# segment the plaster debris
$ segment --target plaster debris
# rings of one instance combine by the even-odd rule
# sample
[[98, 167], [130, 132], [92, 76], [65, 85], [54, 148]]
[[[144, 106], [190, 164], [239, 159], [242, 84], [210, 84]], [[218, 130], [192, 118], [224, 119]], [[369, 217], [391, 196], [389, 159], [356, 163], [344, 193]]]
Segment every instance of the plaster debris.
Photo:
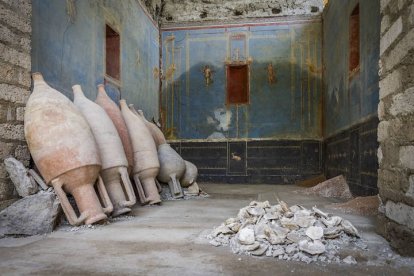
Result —
[[332, 178], [321, 183], [313, 187], [298, 191], [298, 192], [309, 195], [316, 195], [329, 198], [336, 198], [349, 199], [353, 198], [352, 194], [346, 181], [343, 175], [339, 175], [339, 176]]
[[[222, 224], [213, 230], [207, 238], [211, 239], [210, 244], [217, 246], [230, 246], [232, 251], [237, 254], [244, 254], [258, 256], [264, 255], [285, 260], [293, 260], [309, 263], [317, 261], [324, 262], [341, 262], [338, 252], [342, 247], [353, 246], [359, 250], [368, 248], [366, 243], [361, 239], [357, 230], [348, 220], [324, 212], [315, 207], [309, 210], [299, 205], [289, 206], [281, 200], [277, 205], [271, 206], [268, 201], [262, 202], [253, 201], [247, 206], [239, 210], [237, 217], [228, 219]], [[350, 255], [341, 261], [350, 264], [357, 261]]]

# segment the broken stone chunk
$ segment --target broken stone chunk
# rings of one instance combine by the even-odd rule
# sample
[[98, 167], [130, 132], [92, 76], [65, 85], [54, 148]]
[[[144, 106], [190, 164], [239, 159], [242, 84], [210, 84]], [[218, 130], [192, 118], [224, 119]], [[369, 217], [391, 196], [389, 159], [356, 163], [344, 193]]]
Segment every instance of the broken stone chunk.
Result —
[[269, 201], [260, 202], [254, 201], [252, 201], [249, 205], [249, 206], [263, 208], [263, 209], [266, 208], [271, 208], [271, 206], [269, 202]]
[[237, 222], [234, 223], [230, 224], [229, 224], [226, 226], [230, 229], [235, 233], [236, 233], [240, 230], [241, 224]]
[[341, 230], [339, 227], [331, 227], [323, 229], [324, 235], [325, 238], [329, 239], [333, 239], [339, 237]]
[[319, 215], [319, 216], [324, 218], [328, 218], [329, 215], [326, 213], [315, 207], [312, 208], [312, 209], [315, 213], [315, 214]]
[[291, 231], [291, 232], [287, 234], [287, 239], [295, 243], [297, 243], [302, 239], [301, 235], [297, 232], [295, 231]]
[[28, 196], [15, 202], [7, 208], [0, 212], [0, 232], [5, 235], [32, 235], [43, 234], [52, 232], [61, 213], [61, 209], [59, 201], [57, 197], [54, 193], [44, 192], [40, 192], [36, 194]]
[[353, 236], [360, 237], [358, 232], [356, 228], [352, 225], [352, 223], [347, 220], [342, 220], [341, 225], [345, 233], [346, 233]]
[[357, 264], [357, 262], [354, 257], [350, 256], [347, 256], [347, 257], [343, 259], [343, 262], [347, 264]]
[[234, 232], [225, 225], [220, 225], [220, 226], [215, 229], [214, 229], [212, 233], [213, 237], [215, 237], [222, 233], [223, 234], [231, 234]]
[[220, 243], [215, 240], [211, 240], [209, 243], [214, 246], [217, 247], [221, 245], [221, 243]]
[[289, 208], [291, 212], [295, 213], [303, 209], [300, 205], [294, 205]]
[[226, 220], [225, 223], [227, 225], [232, 224], [237, 222], [238, 220], [234, 218], [230, 218]]
[[199, 195], [200, 191], [200, 189], [197, 183], [196, 182], [192, 182], [194, 183], [189, 186], [188, 185], [187, 191], [187, 195]]
[[16, 159], [12, 157], [4, 159], [4, 163], [7, 171], [14, 185], [19, 196], [24, 197], [32, 195], [38, 192], [38, 187], [36, 183], [31, 181], [30, 176], [29, 178], [28, 172], [24, 165]]
[[260, 243], [259, 242], [255, 242], [252, 244], [248, 245], [244, 245], [240, 246], [240, 250], [243, 251], [252, 251], [258, 249], [260, 247]]
[[284, 255], [285, 253], [285, 251], [283, 247], [280, 247], [276, 249], [273, 251], [273, 257], [277, 257], [281, 255]]
[[319, 240], [317, 240], [310, 242], [306, 240], [303, 240], [299, 242], [299, 248], [300, 250], [310, 254], [312, 255], [316, 255], [324, 253], [326, 249], [325, 250], [325, 245]]
[[269, 220], [275, 220], [279, 219], [279, 215], [276, 213], [267, 213], [264, 215], [264, 219]]
[[294, 253], [298, 251], [297, 245], [295, 244], [291, 244], [287, 246], [285, 250], [287, 254], [292, 255], [290, 254]]
[[290, 230], [294, 230], [299, 228], [298, 224], [292, 219], [286, 218], [284, 217], [280, 219], [280, 222], [282, 226]]
[[263, 208], [259, 207], [251, 207], [247, 209], [247, 211], [250, 215], [255, 216], [261, 216], [265, 214], [265, 212]]
[[261, 256], [267, 251], [268, 247], [267, 245], [260, 245], [258, 249], [251, 251], [251, 254], [255, 256]]
[[305, 233], [306, 233], [307, 236], [313, 240], [320, 240], [324, 235], [324, 233], [323, 228], [319, 227], [316, 227], [312, 226], [308, 228]]
[[238, 235], [239, 242], [244, 245], [250, 245], [254, 243], [255, 241], [255, 237], [254, 230], [246, 227], [239, 231]]
[[302, 210], [297, 212], [294, 214], [293, 223], [302, 228], [307, 228], [313, 225], [316, 221], [316, 219], [312, 216], [309, 214], [311, 213], [304, 210]]
[[333, 217], [326, 218], [322, 217], [321, 220], [327, 227], [333, 227], [337, 226], [342, 222], [342, 218], [337, 216], [331, 216]]

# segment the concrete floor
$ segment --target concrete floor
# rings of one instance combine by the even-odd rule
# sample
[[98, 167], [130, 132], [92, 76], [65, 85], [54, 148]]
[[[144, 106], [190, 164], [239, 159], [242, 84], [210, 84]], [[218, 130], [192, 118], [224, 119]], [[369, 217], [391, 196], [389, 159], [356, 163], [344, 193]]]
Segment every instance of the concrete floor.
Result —
[[49, 235], [25, 238], [5, 238], [0, 240], [0, 275], [22, 275], [26, 274], [47, 275], [158, 275], [336, 275], [414, 275], [414, 259], [402, 258], [391, 252], [386, 241], [375, 233], [375, 218], [335, 213], [348, 219], [358, 228], [370, 248], [362, 254], [358, 253], [354, 257], [358, 260], [358, 265], [332, 264], [289, 262], [267, 257], [260, 258], [233, 254], [228, 247], [212, 247], [204, 237], [215, 227], [219, 225], [226, 219], [235, 216], [240, 208], [245, 206], [252, 200], [269, 200], [271, 204], [276, 204], [276, 197], [290, 204], [300, 204], [308, 208], [316, 205], [326, 211], [330, 210], [323, 207], [336, 200], [301, 195], [292, 192], [300, 188], [293, 186], [240, 185], [206, 184], [201, 187], [210, 194], [209, 198], [164, 202], [162, 206], [150, 207], [134, 207], [131, 216], [120, 218], [107, 225], [98, 226], [94, 229], [87, 228], [75, 229], [69, 226], [62, 226]]

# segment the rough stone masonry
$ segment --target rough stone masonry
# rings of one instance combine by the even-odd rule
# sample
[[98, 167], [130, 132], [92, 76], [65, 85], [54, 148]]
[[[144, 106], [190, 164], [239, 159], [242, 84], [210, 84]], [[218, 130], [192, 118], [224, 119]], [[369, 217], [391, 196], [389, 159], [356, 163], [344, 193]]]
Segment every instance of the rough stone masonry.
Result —
[[380, 121], [378, 128], [378, 140], [380, 144], [378, 151], [379, 170], [378, 175], [378, 186], [384, 207], [380, 216], [382, 234], [390, 241], [392, 246], [399, 250], [402, 254], [414, 255], [414, 0], [381, 0], [381, 32], [380, 51], [381, 55], [380, 62], [380, 101], [378, 109], [378, 114]]
[[31, 78], [30, 74], [31, 68], [31, 12], [32, 14], [31, 0], [0, 0], [0, 201], [10, 199], [16, 196], [13, 185], [7, 173], [4, 163], [4, 159], [12, 155], [26, 166], [28, 166], [30, 161], [30, 154], [24, 138], [23, 123], [25, 106], [30, 94]]
[[234, 0], [230, 1], [222, 0], [189, 0], [185, 1], [177, 0], [144, 0], [145, 3], [152, 16], [162, 24], [168, 23], [191, 22], [226, 20], [236, 20], [259, 17], [268, 17], [292, 15], [320, 15], [323, 8], [323, 0], [270, 0], [266, 1], [260, 0]]

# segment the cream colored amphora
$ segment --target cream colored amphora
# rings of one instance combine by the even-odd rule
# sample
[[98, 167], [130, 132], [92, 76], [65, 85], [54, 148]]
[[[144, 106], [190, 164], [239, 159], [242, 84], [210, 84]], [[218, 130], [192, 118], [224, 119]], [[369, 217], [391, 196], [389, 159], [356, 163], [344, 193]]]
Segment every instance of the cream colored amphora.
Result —
[[[53, 187], [60, 201], [65, 214], [70, 224], [75, 225], [84, 224], [91, 224], [107, 218], [106, 213], [112, 212], [113, 207], [99, 173], [101, 166], [101, 162], [95, 141], [89, 125], [70, 100], [56, 90], [47, 85], [40, 73], [33, 73], [34, 88], [26, 106], [24, 125], [25, 137], [34, 162], [48, 185]], [[65, 192], [72, 194], [80, 213], [78, 218], [67, 197]], [[95, 182], [104, 206], [103, 208], [94, 188]]]
[[145, 117], [142, 110], [135, 111], [134, 107], [130, 104], [130, 109], [143, 121], [150, 132], [154, 141], [157, 146], [158, 157], [160, 164], [160, 169], [156, 179], [164, 183], [168, 183], [172, 197], [177, 198], [183, 197], [183, 194], [179, 179], [184, 175], [185, 169], [185, 162], [178, 153], [167, 144], [164, 136], [160, 129], [154, 124], [148, 121]]
[[117, 216], [131, 211], [131, 207], [136, 203], [136, 198], [129, 178], [128, 169], [128, 163], [121, 140], [113, 123], [106, 113], [104, 109], [97, 104], [85, 97], [80, 85], [73, 85], [74, 100], [74, 104], [84, 116], [90, 126], [98, 147], [100, 156], [102, 161], [102, 168], [101, 175], [110, 198], [114, 207], [112, 216]]
[[125, 100], [120, 100], [121, 112], [127, 126], [131, 141], [134, 154], [134, 161], [133, 176], [141, 203], [146, 203], [153, 204], [160, 203], [161, 201], [155, 179], [159, 171], [160, 166], [157, 155], [156, 145], [149, 131], [142, 120], [135, 115], [128, 107]]

